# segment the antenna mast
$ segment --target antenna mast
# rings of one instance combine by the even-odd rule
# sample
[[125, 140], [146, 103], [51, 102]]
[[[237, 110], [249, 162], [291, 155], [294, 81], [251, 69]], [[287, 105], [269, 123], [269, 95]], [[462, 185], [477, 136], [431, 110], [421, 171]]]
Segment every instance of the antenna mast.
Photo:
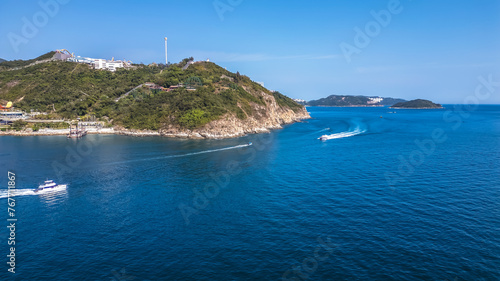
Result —
[[167, 50], [167, 37], [164, 38], [165, 42], [165, 55], [166, 65], [168, 65], [168, 61]]

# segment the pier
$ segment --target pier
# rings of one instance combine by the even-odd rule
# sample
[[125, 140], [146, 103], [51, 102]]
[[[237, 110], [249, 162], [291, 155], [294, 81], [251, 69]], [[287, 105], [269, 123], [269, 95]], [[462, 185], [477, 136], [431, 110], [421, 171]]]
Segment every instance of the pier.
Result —
[[84, 127], [79, 125], [79, 121], [78, 123], [70, 125], [70, 131], [68, 135], [66, 136], [69, 138], [80, 138], [86, 135], [87, 133], [87, 132]]

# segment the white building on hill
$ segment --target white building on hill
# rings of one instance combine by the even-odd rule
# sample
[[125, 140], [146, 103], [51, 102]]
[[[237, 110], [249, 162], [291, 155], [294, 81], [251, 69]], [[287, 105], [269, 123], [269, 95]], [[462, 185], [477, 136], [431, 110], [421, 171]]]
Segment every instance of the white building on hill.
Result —
[[383, 98], [377, 97], [369, 97], [370, 100], [366, 103], [371, 104], [375, 104], [379, 103], [383, 101]]
[[97, 59], [85, 57], [71, 57], [66, 59], [68, 61], [88, 64], [92, 66], [96, 69], [100, 69], [112, 71], [116, 71], [116, 69], [125, 67], [129, 66], [128, 62], [102, 59]]
[[116, 71], [117, 68], [129, 67], [131, 62], [129, 61], [115, 61], [114, 58], [111, 60], [101, 59], [97, 59], [85, 57], [76, 56], [72, 53], [65, 49], [56, 50], [54, 55], [52, 59], [57, 60], [67, 61], [80, 63], [84, 63], [92, 66], [96, 69], [102, 69], [112, 71]]
[[103, 69], [111, 71], [116, 71], [117, 68], [121, 68], [125, 66], [123, 61], [117, 61], [111, 60], [111, 61], [103, 59], [93, 59], [95, 69]]

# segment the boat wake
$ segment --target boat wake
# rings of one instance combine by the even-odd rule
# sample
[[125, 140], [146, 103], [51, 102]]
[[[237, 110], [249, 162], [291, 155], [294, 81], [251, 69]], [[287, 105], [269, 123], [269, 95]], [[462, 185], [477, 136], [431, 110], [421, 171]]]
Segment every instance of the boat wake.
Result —
[[187, 157], [190, 156], [203, 154], [210, 153], [227, 150], [242, 148], [252, 146], [252, 142], [247, 144], [239, 145], [228, 147], [216, 149], [208, 150], [183, 154], [175, 155], [170, 155], [155, 157], [149, 158], [145, 158], [133, 160], [123, 161], [117, 162], [107, 163], [108, 165], [111, 164], [113, 165], [118, 164], [122, 164], [126, 163], [137, 162], [155, 160], [159, 160], [173, 158]]
[[[11, 197], [28, 196], [37, 195], [41, 196], [52, 195], [56, 195], [66, 191], [66, 185], [62, 185], [61, 187], [47, 190], [42, 190], [37, 192], [33, 191], [36, 189], [12, 189], [9, 191], [5, 189], [0, 190], [0, 199], [5, 198]], [[10, 191], [10, 195], [9, 197], [9, 193]]]
[[9, 191], [7, 190], [5, 189], [1, 190], [0, 191], [0, 198], [7, 198], [9, 197], [9, 193], [10, 192], [10, 197], [21, 196], [36, 195], [38, 194], [34, 192], [34, 189], [12, 189]]
[[156, 159], [173, 158], [184, 157], [189, 156], [202, 154], [215, 152], [234, 149], [246, 147], [253, 145], [250, 143], [248, 144], [246, 144], [228, 147], [224, 148], [209, 150], [184, 154], [179, 155], [175, 155], [165, 156], [153, 158], [153, 160]]
[[361, 123], [359, 122], [354, 125], [356, 126], [352, 126], [353, 128], [347, 131], [328, 135], [324, 135], [318, 138], [319, 139], [323, 141], [334, 139], [337, 139], [350, 137], [358, 135], [363, 133], [367, 131], [366, 127]]

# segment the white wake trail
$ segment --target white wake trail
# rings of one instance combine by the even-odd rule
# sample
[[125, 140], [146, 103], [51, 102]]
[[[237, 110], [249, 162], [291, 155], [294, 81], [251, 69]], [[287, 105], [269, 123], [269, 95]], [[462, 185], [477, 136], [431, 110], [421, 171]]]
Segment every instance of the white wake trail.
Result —
[[10, 192], [10, 197], [20, 196], [33, 195], [37, 195], [34, 191], [34, 189], [11, 189], [10, 191], [5, 189], [1, 189], [3, 190], [0, 190], [0, 198], [8, 198]]
[[145, 161], [154, 160], [159, 160], [164, 159], [175, 158], [186, 157], [196, 155], [210, 153], [227, 150], [236, 149], [251, 146], [252, 144], [250, 143], [248, 144], [238, 145], [234, 146], [216, 149], [202, 151], [183, 154], [177, 155], [169, 155], [156, 157], [139, 159], [134, 160], [130, 160], [117, 162], [107, 163], [108, 165], [113, 164], [111, 165], [128, 163]]
[[[228, 150], [246, 147], [250, 146], [252, 144], [243, 144], [245, 145], [240, 145], [229, 147], [217, 149], [203, 151], [190, 153], [178, 155], [165, 156], [157, 157], [149, 159], [143, 159], [146, 160], [153, 160], [169, 158], [174, 158], [190, 156], [195, 155], [210, 153], [220, 151]], [[143, 161], [142, 159], [138, 161]]]
[[23, 196], [30, 196], [37, 195], [43, 197], [58, 195], [67, 191], [66, 190], [67, 185], [58, 185], [60, 186], [54, 188], [42, 190], [37, 192], [33, 191], [36, 189], [1, 189], [0, 192], [0, 199], [5, 198]]
[[352, 130], [347, 131], [333, 134], [328, 135], [324, 135], [317, 139], [319, 139], [324, 141], [326, 140], [337, 139], [350, 137], [358, 135], [363, 133], [367, 131], [367, 129], [359, 123], [358, 123], [354, 129]]

